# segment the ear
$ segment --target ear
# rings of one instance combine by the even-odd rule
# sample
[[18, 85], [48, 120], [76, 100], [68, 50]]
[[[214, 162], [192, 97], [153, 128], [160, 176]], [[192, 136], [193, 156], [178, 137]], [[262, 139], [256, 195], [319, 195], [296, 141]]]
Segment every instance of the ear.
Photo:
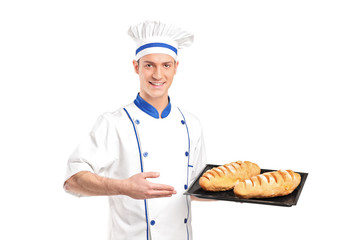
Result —
[[136, 74], [139, 74], [139, 65], [137, 61], [133, 60], [133, 64], [134, 70]]
[[175, 74], [176, 74], [179, 63], [179, 61], [176, 61], [174, 67], [175, 65]]

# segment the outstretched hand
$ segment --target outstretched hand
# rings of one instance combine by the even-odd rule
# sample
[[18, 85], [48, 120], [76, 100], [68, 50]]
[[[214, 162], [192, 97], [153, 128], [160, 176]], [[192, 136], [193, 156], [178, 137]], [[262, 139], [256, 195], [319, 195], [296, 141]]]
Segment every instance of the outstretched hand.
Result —
[[177, 192], [175, 190], [172, 186], [161, 184], [153, 183], [147, 180], [147, 178], [157, 178], [161, 175], [160, 174], [156, 172], [142, 172], [144, 173], [139, 173], [134, 175], [128, 179], [127, 178], [128, 191], [126, 195], [135, 199], [144, 199], [153, 198], [170, 197]]

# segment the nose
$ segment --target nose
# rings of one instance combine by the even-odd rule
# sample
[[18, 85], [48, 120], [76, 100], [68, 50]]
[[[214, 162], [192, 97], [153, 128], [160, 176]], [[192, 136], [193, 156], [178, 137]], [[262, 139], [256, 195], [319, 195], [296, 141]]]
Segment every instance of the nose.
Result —
[[154, 71], [152, 77], [157, 80], [161, 79], [162, 77], [162, 73], [161, 68], [157, 67], [159, 68], [154, 69]]

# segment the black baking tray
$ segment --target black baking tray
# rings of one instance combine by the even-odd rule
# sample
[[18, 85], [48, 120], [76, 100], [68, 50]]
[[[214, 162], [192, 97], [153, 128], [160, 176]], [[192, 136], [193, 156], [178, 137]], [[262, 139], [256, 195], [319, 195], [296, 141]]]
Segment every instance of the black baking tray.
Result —
[[[299, 198], [304, 185], [308, 175], [308, 173], [298, 172], [301, 176], [301, 181], [298, 187], [290, 194], [286, 196], [276, 197], [272, 198], [246, 199], [242, 199], [238, 197], [234, 194], [233, 190], [217, 192], [212, 192], [206, 191], [201, 188], [199, 184], [199, 180], [203, 173], [212, 168], [220, 166], [220, 165], [207, 164], [203, 170], [192, 184], [184, 194], [187, 195], [191, 195], [196, 197], [201, 198], [216, 200], [221, 200], [239, 202], [261, 204], [290, 207], [297, 204]], [[265, 169], [261, 169], [261, 173], [272, 171], [277, 171], [275, 170]]]

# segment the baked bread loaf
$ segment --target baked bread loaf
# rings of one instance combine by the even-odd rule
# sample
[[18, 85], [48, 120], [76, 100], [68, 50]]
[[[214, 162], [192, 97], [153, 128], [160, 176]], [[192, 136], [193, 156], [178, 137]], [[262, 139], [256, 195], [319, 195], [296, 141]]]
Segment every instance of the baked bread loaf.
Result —
[[199, 183], [202, 188], [207, 191], [223, 191], [230, 190], [234, 188], [235, 184], [238, 180], [244, 180], [253, 176], [260, 174], [260, 169], [258, 165], [254, 163], [247, 161], [236, 161], [238, 162], [233, 162], [225, 165], [213, 168], [205, 172], [199, 179]]
[[287, 195], [293, 192], [297, 187], [300, 184], [301, 178], [300, 174], [296, 173], [291, 170], [278, 170], [280, 171], [269, 172], [263, 173], [263, 174], [251, 177], [250, 179], [242, 180], [236, 183], [234, 190], [235, 195], [241, 198], [268, 198]]

